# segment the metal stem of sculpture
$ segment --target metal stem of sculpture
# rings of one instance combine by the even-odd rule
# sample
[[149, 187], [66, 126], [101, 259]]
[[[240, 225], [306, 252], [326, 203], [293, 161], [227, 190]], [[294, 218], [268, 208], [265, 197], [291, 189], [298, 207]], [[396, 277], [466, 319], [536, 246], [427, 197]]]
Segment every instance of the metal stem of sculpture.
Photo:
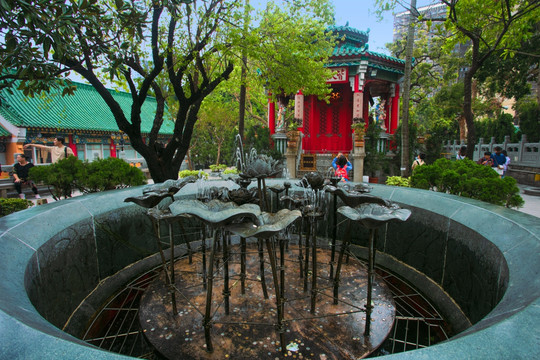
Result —
[[368, 246], [368, 284], [367, 289], [366, 312], [366, 322], [364, 336], [369, 336], [370, 332], [371, 324], [371, 316], [373, 307], [372, 304], [372, 291], [373, 283], [376, 248], [374, 245], [375, 240], [378, 236], [378, 229], [370, 229], [369, 241]]
[[173, 310], [173, 314], [178, 314], [177, 307], [176, 299], [175, 278], [174, 262], [175, 256], [174, 247], [174, 240], [172, 222], [170, 219], [168, 221], [167, 219], [169, 232], [170, 248], [170, 291]]
[[276, 328], [280, 338], [280, 342], [282, 353], [284, 354], [286, 353], [284, 333], [283, 320], [283, 310], [282, 297], [280, 293], [280, 288], [279, 279], [277, 274], [277, 270], [275, 254], [273, 249], [269, 238], [265, 240], [271, 268], [272, 276], [274, 280], [274, 286], [276, 294], [277, 322]]
[[210, 254], [209, 265], [207, 280], [206, 301], [205, 312], [203, 320], [203, 326], [205, 335], [206, 347], [207, 352], [213, 352], [213, 348], [211, 336], [211, 329], [212, 325], [211, 321], [212, 297], [213, 290], [214, 270], [214, 257], [216, 252], [217, 242], [217, 231], [214, 234], [214, 240], [212, 245], [212, 249]]
[[265, 268], [264, 263], [264, 252], [263, 243], [262, 239], [259, 239], [258, 242], [259, 263], [259, 264], [261, 283], [261, 285], [263, 292], [264, 299], [269, 299], [266, 283], [264, 272]]
[[246, 250], [247, 252], [246, 245], [246, 238], [244, 237], [240, 237], [241, 245], [241, 252], [240, 256], [241, 266], [240, 280], [241, 286], [241, 294], [245, 296], [245, 292], [246, 268]]
[[229, 282], [229, 251], [228, 253], [229, 245], [229, 241], [227, 241], [228, 234], [224, 231], [222, 231], [222, 238], [223, 248], [222, 252], [223, 264], [223, 273], [224, 271], [223, 278], [224, 280], [223, 291], [222, 293], [224, 297], [225, 315], [229, 315], [230, 309], [229, 299], [230, 295]]
[[309, 250], [310, 246], [311, 228], [311, 223], [310, 221], [307, 227], [307, 232], [305, 238], [305, 249], [304, 270], [304, 289], [303, 287], [304, 292], [307, 292], [308, 288], [308, 284], [309, 262]]
[[312, 276], [311, 299], [311, 314], [315, 314], [316, 303], [317, 293], [317, 273], [318, 275], [317, 268], [317, 244], [316, 225], [315, 216], [311, 216], [311, 226], [312, 228], [311, 233], [313, 234], [312, 243]]
[[207, 272], [206, 268], [207, 264], [206, 253], [206, 239], [207, 235], [206, 232], [207, 228], [206, 224], [202, 224], [202, 240], [201, 244], [202, 264], [202, 273], [203, 287], [206, 291], [207, 287]]
[[335, 254], [335, 248], [337, 237], [337, 194], [333, 192], [332, 196], [333, 200], [333, 225], [332, 232], [331, 251], [330, 272], [329, 276], [330, 280], [332, 280], [334, 276]]
[[336, 305], [338, 304], [339, 294], [339, 288], [341, 268], [342, 266], [344, 254], [347, 247], [347, 245], [350, 241], [350, 237], [351, 221], [348, 221], [347, 225], [347, 229], [345, 235], [345, 239], [343, 239], [341, 246], [336, 269], [336, 273], [334, 277], [333, 286], [334, 284], [333, 291], [333, 304]]

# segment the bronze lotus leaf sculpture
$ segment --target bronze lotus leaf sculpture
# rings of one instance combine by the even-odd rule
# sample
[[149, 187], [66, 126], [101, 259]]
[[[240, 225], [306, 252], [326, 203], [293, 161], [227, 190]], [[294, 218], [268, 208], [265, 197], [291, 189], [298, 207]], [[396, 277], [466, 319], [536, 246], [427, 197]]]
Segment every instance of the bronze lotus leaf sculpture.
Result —
[[177, 192], [189, 183], [196, 182], [197, 178], [193, 176], [190, 176], [176, 180], [169, 179], [162, 183], [155, 184], [147, 186], [143, 188], [143, 194], [151, 193], [172, 192], [172, 191]]
[[240, 173], [239, 175], [244, 178], [265, 178], [276, 175], [281, 171], [280, 165], [278, 161], [266, 155], [258, 155], [256, 159], [250, 163], [245, 166], [244, 172]]
[[170, 197], [174, 202], [174, 195], [187, 184], [195, 182], [197, 178], [190, 176], [185, 178], [176, 180], [168, 180], [164, 182], [148, 186], [143, 189], [143, 196], [129, 197], [124, 200], [124, 202], [132, 202], [140, 206], [147, 208], [151, 208], [157, 206], [164, 198]]
[[238, 224], [234, 224], [227, 226], [227, 230], [228, 230], [235, 234], [245, 238], [251, 237], [262, 238], [268, 238], [285, 229], [301, 216], [301, 212], [298, 210], [293, 210], [283, 209], [274, 214], [265, 212], [260, 214], [257, 218], [258, 223], [246, 222]]
[[390, 207], [392, 203], [388, 201], [379, 197], [363, 193], [352, 191], [346, 191], [344, 188], [338, 187], [329, 186], [326, 187], [326, 191], [335, 194], [348, 206], [352, 207], [356, 207], [361, 204], [368, 203], [380, 204], [379, 205]]
[[364, 203], [354, 208], [349, 206], [343, 206], [338, 209], [338, 212], [349, 219], [355, 221], [359, 221], [364, 226], [369, 229], [373, 229], [378, 227], [389, 221], [398, 221], [403, 222], [407, 220], [411, 214], [411, 211], [407, 209], [402, 209], [393, 204], [389, 206], [382, 205], [377, 203]]
[[192, 215], [213, 226], [216, 227], [230, 223], [241, 218], [247, 218], [251, 221], [257, 223], [257, 217], [261, 212], [259, 206], [254, 204], [248, 204], [238, 205], [233, 202], [225, 202], [217, 200], [212, 200], [208, 202], [202, 202], [198, 200], [177, 200], [169, 206], [172, 215], [177, 216], [185, 215], [187, 214]]

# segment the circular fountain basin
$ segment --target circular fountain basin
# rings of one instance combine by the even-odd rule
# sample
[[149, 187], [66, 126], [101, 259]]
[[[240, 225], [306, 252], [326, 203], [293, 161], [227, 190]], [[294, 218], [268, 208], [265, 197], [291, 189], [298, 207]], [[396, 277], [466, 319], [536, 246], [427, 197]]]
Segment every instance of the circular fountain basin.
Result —
[[[540, 342], [537, 337], [540, 327], [536, 320], [540, 315], [540, 223], [536, 217], [466, 198], [414, 189], [373, 185], [372, 194], [397, 202], [400, 206], [412, 210], [411, 218], [406, 223], [390, 224], [381, 230], [376, 242], [378, 263], [409, 280], [435, 303], [446, 294], [451, 296], [462, 313], [444, 313], [446, 318], [456, 317], [460, 333], [448, 341], [428, 348], [392, 355], [397, 359], [514, 358], [535, 358], [540, 352]], [[31, 208], [0, 219], [0, 273], [4, 276], [0, 286], [0, 352], [2, 358], [47, 359], [71, 358], [118, 359], [127, 357], [93, 347], [78, 338], [96, 309], [112, 291], [158, 263], [152, 255], [156, 253], [155, 238], [144, 209], [122, 202], [126, 197], [140, 195], [141, 187], [110, 192], [98, 193]], [[366, 235], [359, 230], [353, 240], [361, 254], [366, 244]], [[186, 186], [176, 197], [195, 198], [196, 186]], [[438, 303], [443, 313], [446, 305]], [[215, 185], [231, 185], [230, 181]]]

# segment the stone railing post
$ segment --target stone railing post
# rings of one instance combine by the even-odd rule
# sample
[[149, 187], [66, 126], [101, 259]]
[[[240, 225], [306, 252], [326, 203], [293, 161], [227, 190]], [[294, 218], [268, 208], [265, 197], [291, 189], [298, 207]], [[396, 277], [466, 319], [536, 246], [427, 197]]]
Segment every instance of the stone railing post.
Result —
[[495, 146], [495, 137], [491, 137], [489, 149], [489, 150], [492, 154], [494, 152], [493, 149]]
[[[477, 145], [476, 146], [477, 148], [475, 149], [476, 155], [477, 155], [476, 160], [482, 157], [483, 155], [482, 147], [484, 139], [482, 138], [480, 138]], [[473, 160], [475, 160], [474, 158]]]
[[523, 155], [525, 151], [525, 145], [527, 141], [527, 138], [525, 134], [522, 134], [522, 135], [521, 139], [519, 143], [518, 154], [518, 162], [524, 161], [523, 160]]
[[505, 150], [507, 150], [508, 143], [510, 142], [510, 136], [508, 135], [507, 134], [504, 138], [503, 145], [502, 143], [502, 148]]

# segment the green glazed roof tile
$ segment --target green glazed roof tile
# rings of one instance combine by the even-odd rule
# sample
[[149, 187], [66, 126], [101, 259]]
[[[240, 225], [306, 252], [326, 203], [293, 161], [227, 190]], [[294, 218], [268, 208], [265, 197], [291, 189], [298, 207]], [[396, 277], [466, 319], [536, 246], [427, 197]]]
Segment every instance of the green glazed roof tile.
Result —
[[2, 126], [0, 124], [0, 137], [6, 137], [11, 136], [11, 133]]
[[[118, 131], [118, 127], [109, 107], [94, 88], [89, 85], [73, 82], [78, 87], [73, 96], [61, 96], [61, 90], [52, 89], [50, 93], [44, 93], [33, 98], [25, 96], [21, 91], [13, 89], [13, 95], [5, 91], [1, 94], [4, 98], [0, 107], [0, 114], [15, 126], [28, 127], [56, 128], [82, 130], [107, 131]], [[141, 133], [149, 133], [152, 126], [157, 104], [154, 98], [148, 97], [141, 110]], [[127, 93], [113, 90], [109, 90], [113, 97], [118, 103], [129, 122], [131, 111], [131, 95]], [[159, 133], [173, 134], [174, 124], [170, 119], [165, 119]]]

